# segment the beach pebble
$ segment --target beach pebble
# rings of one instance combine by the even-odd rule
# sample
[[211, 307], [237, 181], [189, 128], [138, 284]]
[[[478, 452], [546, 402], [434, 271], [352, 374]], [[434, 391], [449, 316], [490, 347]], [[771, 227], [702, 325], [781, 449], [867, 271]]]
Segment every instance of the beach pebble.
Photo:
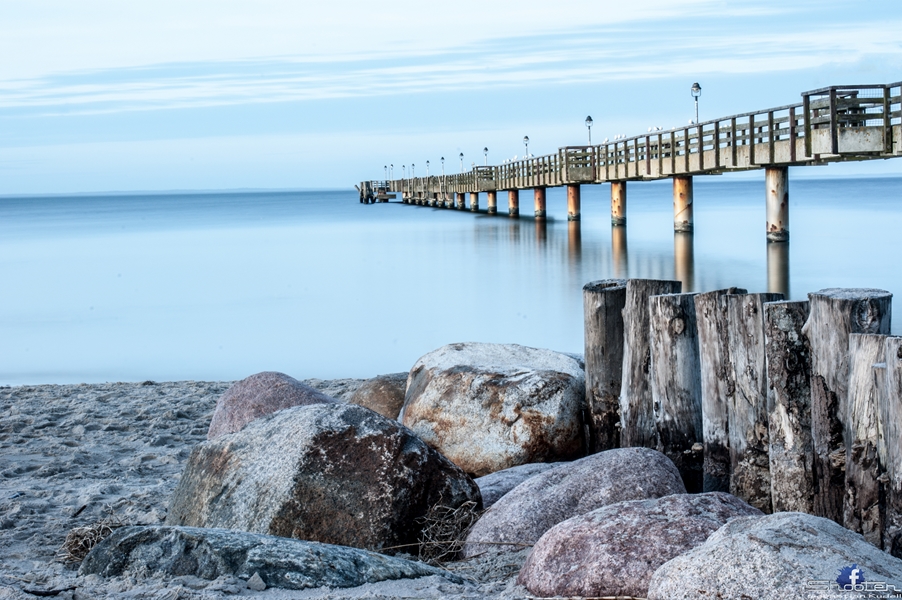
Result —
[[254, 573], [247, 581], [247, 587], [254, 591], [262, 591], [266, 589], [266, 584], [260, 576], [258, 572], [254, 572]]
[[483, 508], [488, 509], [499, 499], [525, 480], [562, 463], [530, 463], [504, 469], [475, 479], [475, 483], [479, 486], [483, 501]]
[[382, 415], [392, 419], [397, 419], [404, 403], [408, 374], [404, 372], [377, 376], [365, 381], [351, 396], [348, 401], [351, 403], [366, 407]]
[[260, 417], [289, 407], [336, 402], [335, 399], [285, 374], [276, 372], [262, 372], [250, 376], [233, 384], [218, 400], [207, 434], [208, 439], [239, 431], [248, 423]]
[[480, 517], [469, 533], [463, 551], [464, 556], [469, 557], [485, 552], [510, 552], [536, 543], [543, 534], [557, 524], [568, 519], [614, 503], [686, 493], [682, 480], [672, 461], [659, 451], [643, 448], [622, 448], [601, 452], [545, 471], [526, 480], [502, 497]]
[[464, 472], [397, 422], [358, 405], [329, 403], [289, 408], [256, 420], [237, 433], [207, 441], [194, 448], [171, 499], [166, 524], [226, 528], [377, 550], [404, 546], [406, 551], [415, 551], [423, 525], [419, 520], [431, 507], [440, 503], [453, 509], [470, 500], [482, 507], [478, 487]]
[[785, 512], [758, 517], [741, 517], [730, 521], [710, 536], [705, 543], [667, 562], [657, 569], [651, 579], [648, 591], [648, 600], [685, 600], [735, 598], [745, 597], [760, 600], [782, 600], [790, 598], [892, 597], [865, 591], [827, 592], [832, 584], [851, 584], [850, 577], [855, 577], [857, 583], [886, 583], [902, 590], [902, 561], [866, 542], [862, 535], [848, 530], [828, 519], [800, 513]]
[[519, 574], [518, 582], [538, 596], [620, 596], [645, 597], [648, 590], [648, 583], [657, 568], [668, 560], [701, 544], [715, 531], [729, 520], [739, 516], [762, 516], [761, 511], [726, 493], [715, 492], [695, 495], [679, 494], [656, 499], [630, 501], [609, 505], [559, 523], [544, 534], [537, 542]]
[[510, 344], [460, 343], [444, 346], [421, 357], [410, 371], [404, 407], [399, 418], [402, 423], [468, 473], [480, 476], [521, 464], [573, 459], [584, 454], [582, 417], [585, 400], [584, 371], [577, 359], [562, 353]]
[[302, 589], [326, 586], [337, 588], [353, 587], [374, 582], [436, 575], [456, 583], [464, 582], [458, 575], [428, 565], [359, 549], [228, 530], [181, 527], [152, 526], [120, 528], [95, 547], [83, 562], [79, 570], [81, 576], [96, 574], [104, 577], [191, 576], [213, 581], [205, 590], [236, 594], [251, 585], [289, 589]]

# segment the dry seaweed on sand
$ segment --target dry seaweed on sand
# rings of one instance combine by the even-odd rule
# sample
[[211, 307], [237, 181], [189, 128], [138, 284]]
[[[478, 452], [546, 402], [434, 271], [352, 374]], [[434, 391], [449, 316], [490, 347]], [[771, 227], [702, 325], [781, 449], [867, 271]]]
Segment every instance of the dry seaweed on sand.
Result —
[[423, 526], [420, 540], [418, 557], [421, 561], [435, 565], [454, 560], [458, 557], [462, 549], [469, 531], [483, 512], [478, 510], [476, 502], [468, 501], [455, 508], [443, 505], [441, 500], [430, 508], [424, 516], [416, 520]]
[[73, 528], [67, 534], [64, 542], [57, 555], [59, 559], [66, 563], [80, 563], [93, 548], [117, 529], [126, 525], [113, 512], [112, 506], [106, 508], [107, 515], [101, 519], [88, 525]]

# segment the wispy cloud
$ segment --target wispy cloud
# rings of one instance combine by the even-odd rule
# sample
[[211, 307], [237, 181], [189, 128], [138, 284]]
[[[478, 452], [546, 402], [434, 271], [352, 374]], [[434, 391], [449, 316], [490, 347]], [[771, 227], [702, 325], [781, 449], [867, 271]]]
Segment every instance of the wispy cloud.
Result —
[[682, 22], [670, 28], [647, 26], [596, 27], [540, 36], [500, 38], [442, 52], [430, 51], [402, 56], [324, 61], [289, 57], [262, 59], [169, 63], [144, 67], [91, 70], [44, 77], [0, 82], [0, 114], [83, 114], [312, 100], [443, 91], [518, 87], [540, 84], [558, 84], [656, 78], [680, 75], [701, 76], [710, 73], [754, 73], [816, 68], [828, 64], [853, 63], [869, 56], [902, 63], [902, 46], [897, 33], [902, 27], [902, 19], [846, 25], [813, 25], [808, 29], [749, 28], [755, 33], [744, 33], [732, 23], [715, 35]]

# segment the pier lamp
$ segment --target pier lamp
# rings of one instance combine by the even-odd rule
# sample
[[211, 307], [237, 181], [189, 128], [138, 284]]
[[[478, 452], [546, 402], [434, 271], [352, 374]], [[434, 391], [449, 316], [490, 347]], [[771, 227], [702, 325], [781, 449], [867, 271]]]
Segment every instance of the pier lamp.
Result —
[[464, 155], [462, 152], [459, 154], [460, 164], [460, 172], [463, 173], [463, 161]]
[[388, 179], [388, 167], [386, 164], [384, 167], [384, 175], [386, 182]]
[[484, 153], [485, 162], [485, 166], [487, 166], [487, 157], [488, 151], [489, 151], [487, 147], [484, 147], [483, 151]]
[[428, 159], [426, 162], [426, 176], [428, 179], [429, 175], [429, 170], [430, 162]]
[[593, 120], [591, 116], [587, 116], [585, 122], [586, 127], [587, 125], [588, 133], [588, 145], [590, 146], [592, 145], [591, 136], [591, 128], [593, 124]]
[[411, 168], [411, 178], [415, 178], [415, 164], [412, 163]]
[[390, 180], [393, 180], [393, 164], [390, 164], [389, 166], [389, 170]]
[[441, 157], [441, 162], [442, 176], [444, 179], [444, 164], [445, 160], [444, 157]]
[[694, 82], [692, 86], [690, 91], [693, 98], [694, 98], [695, 104], [696, 119], [695, 120], [696, 124], [700, 123], [699, 122], [699, 117], [698, 100], [700, 96], [701, 92], [701, 87], [698, 82]]
[[529, 138], [528, 136], [524, 136], [523, 140], [525, 147], [525, 151], [526, 153], [525, 158], [528, 158], [529, 156], [528, 146], [529, 142]]
[[406, 178], [406, 165], [402, 165], [402, 178]]

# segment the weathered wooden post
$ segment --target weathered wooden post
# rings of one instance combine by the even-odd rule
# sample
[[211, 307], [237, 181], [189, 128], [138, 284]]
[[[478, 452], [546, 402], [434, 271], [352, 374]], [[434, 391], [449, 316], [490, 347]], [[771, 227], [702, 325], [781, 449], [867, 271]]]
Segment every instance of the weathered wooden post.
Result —
[[613, 226], [626, 226], [627, 191], [627, 181], [611, 181], [611, 222]]
[[765, 169], [766, 204], [766, 232], [767, 240], [773, 242], [784, 242], [789, 240], [789, 210], [788, 203], [789, 199], [788, 184], [788, 166], [770, 167]]
[[536, 187], [534, 190], [535, 216], [538, 219], [542, 219], [546, 218], [546, 189], [543, 187]]
[[680, 293], [682, 284], [678, 281], [639, 279], [628, 279], [626, 286], [626, 298], [623, 312], [624, 334], [624, 351], [620, 399], [621, 447], [640, 447], [657, 448], [657, 437], [649, 371], [650, 361], [649, 332], [649, 297], [664, 294]]
[[465, 193], [459, 192], [456, 195], [456, 202], [458, 210], [465, 210], [466, 208]]
[[590, 415], [591, 440], [590, 451], [595, 452], [620, 447], [620, 428], [619, 397], [622, 381], [624, 332], [623, 314], [626, 298], [626, 279], [608, 279], [588, 283], [583, 287], [586, 397]]
[[730, 492], [766, 513], [772, 512], [768, 449], [769, 449], [763, 303], [783, 299], [780, 294], [757, 294], [729, 295], [722, 297], [727, 309], [728, 336], [736, 390], [728, 407], [729, 415], [729, 434], [731, 463]]
[[699, 342], [700, 385], [704, 447], [703, 476], [703, 491], [729, 491], [730, 459], [728, 433], [728, 406], [735, 388], [728, 337], [726, 307], [719, 299], [726, 294], [744, 294], [747, 290], [738, 288], [728, 288], [699, 294], [694, 299]]
[[569, 221], [580, 221], [580, 184], [567, 184], [567, 196], [568, 218]]
[[880, 405], [884, 402], [880, 395], [885, 389], [886, 370], [884, 342], [888, 336], [875, 334], [854, 334], [849, 335], [849, 381], [844, 433], [846, 454], [846, 463], [843, 523], [846, 528], [864, 535], [865, 540], [882, 549], [885, 509], [884, 468], [878, 457], [878, 446], [880, 442]]
[[674, 176], [673, 181], [674, 230], [674, 232], [680, 232], [691, 233], [693, 230], [693, 181], [691, 176]]
[[769, 455], [773, 512], [793, 511], [811, 514], [813, 510], [814, 487], [813, 446], [811, 430], [810, 351], [807, 338], [801, 331], [808, 317], [809, 305], [807, 301], [795, 302], [772, 302], [764, 304], [766, 366], [767, 364]]
[[487, 214], [497, 214], [497, 192], [493, 190], [486, 192], [487, 196]]
[[513, 218], [519, 218], [519, 190], [515, 189], [510, 189], [512, 190], [508, 190], [508, 208], [509, 216]]
[[885, 385], [880, 414], [883, 427], [884, 444], [880, 448], [884, 455], [883, 461], [886, 466], [886, 490], [887, 494], [883, 543], [883, 549], [898, 558], [902, 558], [902, 337], [888, 337], [885, 342]]
[[702, 462], [703, 458], [703, 428], [698, 340], [694, 294], [668, 294], [649, 297], [649, 336], [651, 388], [659, 451], [670, 457], [680, 472], [688, 492], [699, 493], [703, 488]]
[[470, 202], [470, 210], [474, 212], [479, 210], [479, 192], [469, 192]]
[[814, 514], [831, 519], [842, 525], [843, 513], [843, 495], [845, 484], [845, 444], [843, 439], [847, 401], [849, 369], [848, 340], [851, 333], [889, 334], [890, 326], [892, 294], [884, 290], [864, 288], [830, 288], [809, 294], [810, 312], [803, 331], [810, 343], [812, 364], [812, 433], [815, 456], [815, 481]]

